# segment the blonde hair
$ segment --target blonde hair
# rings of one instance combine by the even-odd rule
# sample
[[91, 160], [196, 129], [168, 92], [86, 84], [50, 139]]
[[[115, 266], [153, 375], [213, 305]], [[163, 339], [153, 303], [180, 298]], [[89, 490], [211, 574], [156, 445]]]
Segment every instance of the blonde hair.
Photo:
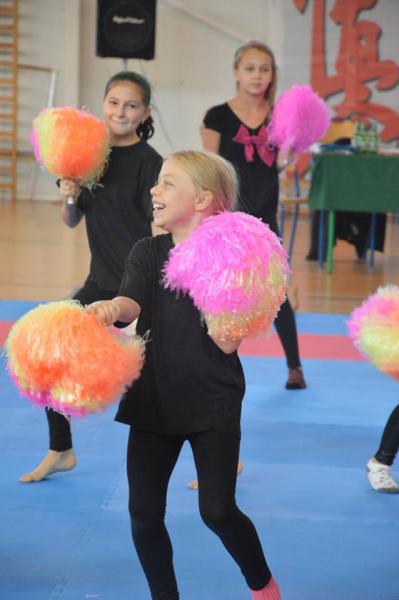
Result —
[[244, 54], [247, 50], [254, 49], [264, 53], [270, 57], [272, 65], [272, 79], [265, 93], [265, 98], [269, 101], [271, 109], [273, 107], [275, 99], [277, 87], [277, 67], [273, 51], [265, 43], [255, 40], [251, 40], [237, 49], [234, 55], [233, 65], [234, 69], [237, 69], [242, 59]]
[[215, 212], [226, 210], [231, 211], [236, 209], [239, 185], [238, 176], [232, 164], [221, 156], [212, 152], [202, 151], [179, 151], [170, 155], [189, 176], [192, 180], [197, 189], [204, 191], [208, 191], [212, 193]]

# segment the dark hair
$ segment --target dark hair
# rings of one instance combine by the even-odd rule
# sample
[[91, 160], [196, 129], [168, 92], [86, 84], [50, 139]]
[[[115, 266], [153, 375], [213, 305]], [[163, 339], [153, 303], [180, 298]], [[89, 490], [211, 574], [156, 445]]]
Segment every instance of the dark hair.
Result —
[[[117, 73], [112, 77], [109, 80], [106, 85], [104, 96], [105, 98], [115, 84], [122, 82], [129, 82], [141, 88], [142, 94], [142, 99], [145, 106], [148, 107], [151, 101], [151, 87], [148, 81], [144, 77], [137, 73], [132, 71], [122, 71]], [[145, 141], [153, 136], [154, 132], [153, 120], [150, 115], [145, 121], [138, 126], [137, 131], [138, 136]]]
[[270, 84], [265, 93], [265, 99], [269, 101], [271, 108], [273, 108], [277, 86], [277, 67], [273, 51], [265, 44], [257, 40], [251, 40], [237, 49], [234, 55], [233, 65], [234, 69], [237, 69], [244, 54], [247, 50], [254, 49], [264, 53], [270, 57], [272, 65], [272, 79]]

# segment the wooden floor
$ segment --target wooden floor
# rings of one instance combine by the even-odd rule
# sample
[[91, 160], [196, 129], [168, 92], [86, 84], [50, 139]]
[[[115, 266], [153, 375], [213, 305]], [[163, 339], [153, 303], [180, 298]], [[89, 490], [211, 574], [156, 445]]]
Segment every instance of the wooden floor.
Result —
[[[83, 221], [75, 230], [68, 229], [61, 221], [59, 204], [44, 202], [18, 202], [14, 204], [0, 200], [0, 299], [39, 300], [43, 301], [63, 299], [83, 283], [88, 271], [89, 255], [85, 229]], [[309, 225], [307, 217], [303, 216], [300, 221], [295, 245], [293, 263], [294, 281], [299, 290], [299, 311], [314, 312], [348, 313], [379, 286], [389, 283], [399, 284], [399, 224], [390, 221], [387, 228], [386, 248], [384, 254], [376, 253], [376, 265], [372, 270], [365, 261], [357, 261], [354, 248], [345, 242], [339, 240], [334, 255], [335, 259], [334, 272], [329, 275], [314, 262], [305, 261], [309, 240]], [[287, 229], [291, 226], [287, 220]]]

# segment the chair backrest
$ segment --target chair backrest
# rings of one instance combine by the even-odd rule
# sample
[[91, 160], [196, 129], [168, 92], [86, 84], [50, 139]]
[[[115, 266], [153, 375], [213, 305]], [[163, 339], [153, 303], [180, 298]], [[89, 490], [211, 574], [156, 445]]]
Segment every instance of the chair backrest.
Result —
[[355, 131], [356, 126], [356, 122], [349, 119], [332, 120], [329, 127], [327, 132], [324, 137], [320, 141], [320, 143], [325, 144], [335, 143], [336, 140], [342, 138], [352, 138]]

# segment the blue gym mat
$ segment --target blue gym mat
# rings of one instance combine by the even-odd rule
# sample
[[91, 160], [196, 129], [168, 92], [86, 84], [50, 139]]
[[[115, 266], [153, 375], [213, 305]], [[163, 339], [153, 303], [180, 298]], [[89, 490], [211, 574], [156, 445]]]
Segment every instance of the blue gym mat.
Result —
[[[377, 494], [368, 485], [365, 466], [377, 447], [388, 414], [398, 402], [398, 384], [374, 370], [367, 362], [311, 360], [303, 361], [308, 389], [296, 392], [284, 390], [286, 369], [282, 358], [243, 357], [248, 386], [243, 411], [242, 458], [245, 470], [238, 480], [237, 499], [240, 508], [249, 515], [258, 529], [270, 566], [281, 587], [283, 600], [399, 600], [398, 538], [399, 495]], [[73, 429], [78, 465], [73, 472], [56, 474], [37, 484], [20, 484], [17, 476], [33, 467], [41, 458], [47, 446], [47, 427], [44, 413], [19, 397], [4, 368], [3, 357], [0, 372], [2, 396], [0, 450], [2, 458], [0, 470], [0, 600], [149, 600], [150, 596], [130, 538], [125, 470], [125, 454], [128, 428], [113, 421], [114, 407], [105, 413], [74, 421]], [[185, 446], [170, 483], [167, 523], [174, 546], [175, 564], [182, 600], [250, 600], [250, 596], [240, 572], [217, 538], [203, 525], [198, 514], [197, 493], [185, 488], [195, 474], [189, 447]], [[299, 332], [345, 335], [345, 315], [298, 314]], [[0, 320], [11, 321], [33, 307], [35, 303], [4, 302], [0, 302]]]

